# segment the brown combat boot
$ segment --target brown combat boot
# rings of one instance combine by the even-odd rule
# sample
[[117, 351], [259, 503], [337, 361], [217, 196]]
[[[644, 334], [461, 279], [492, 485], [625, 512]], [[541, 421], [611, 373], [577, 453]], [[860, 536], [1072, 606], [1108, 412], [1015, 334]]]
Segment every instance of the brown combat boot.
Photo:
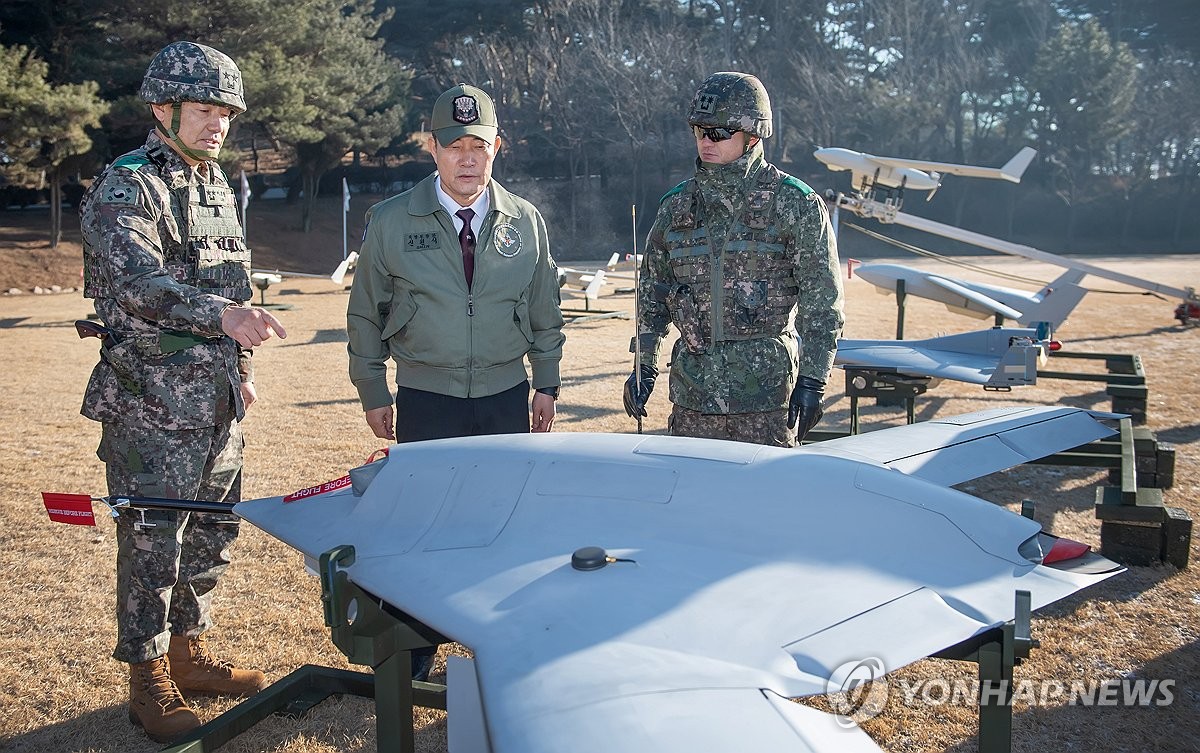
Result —
[[170, 676], [167, 657], [160, 657], [149, 661], [130, 665], [130, 687], [129, 720], [135, 725], [143, 728], [148, 737], [159, 743], [171, 742], [183, 734], [200, 726], [201, 722], [195, 713], [185, 702], [178, 688]]
[[192, 638], [180, 635], [171, 635], [168, 654], [172, 678], [181, 690], [197, 693], [246, 696], [255, 694], [267, 686], [266, 676], [261, 671], [237, 669], [226, 662], [217, 659], [208, 652], [204, 636]]

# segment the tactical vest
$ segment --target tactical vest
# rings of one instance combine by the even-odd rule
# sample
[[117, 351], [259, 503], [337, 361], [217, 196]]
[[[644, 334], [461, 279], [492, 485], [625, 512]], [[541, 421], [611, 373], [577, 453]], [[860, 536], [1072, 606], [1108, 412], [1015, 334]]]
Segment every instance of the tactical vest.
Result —
[[[677, 294], [669, 304], [672, 320], [683, 333], [691, 332], [705, 343], [774, 337], [790, 331], [799, 288], [794, 271], [793, 238], [773, 222], [776, 196], [785, 176], [769, 163], [758, 173], [753, 188], [737, 207], [722, 246], [709, 237], [700, 192], [693, 177], [670, 199], [671, 224], [663, 236], [673, 274], [679, 286], [688, 286], [694, 306]], [[697, 351], [689, 342], [689, 350]]]
[[[249, 282], [250, 251], [243, 239], [233, 192], [225, 180], [218, 182], [190, 184], [185, 188], [187, 195], [186, 229], [183, 264], [191, 284], [206, 292], [240, 302], [248, 300], [252, 295]], [[219, 171], [215, 164], [209, 163], [214, 171]]]
[[[172, 205], [180, 208], [176, 213], [183, 242], [179, 245], [167, 237], [162, 238], [164, 265], [174, 279], [184, 284], [191, 285], [205, 292], [240, 302], [248, 301], [252, 295], [249, 278], [251, 252], [243, 239], [234, 194], [216, 163], [209, 162], [211, 183], [192, 182], [171, 189]], [[147, 164], [161, 165], [161, 157], [153, 150], [133, 152], [117, 160], [112, 167], [126, 167], [135, 171]], [[85, 263], [85, 298], [115, 297], [115, 291], [110, 291], [100, 275], [90, 274]]]

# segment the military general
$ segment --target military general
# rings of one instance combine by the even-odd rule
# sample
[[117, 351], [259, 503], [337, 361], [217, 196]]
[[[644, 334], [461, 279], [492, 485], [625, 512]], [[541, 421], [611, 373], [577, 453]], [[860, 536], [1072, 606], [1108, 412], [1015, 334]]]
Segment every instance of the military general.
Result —
[[[84, 251], [84, 289], [104, 327], [100, 356], [86, 389], [81, 413], [102, 424], [98, 456], [106, 465], [108, 494], [233, 502], [240, 500], [243, 440], [239, 422], [256, 398], [251, 348], [286, 330], [271, 314], [250, 307], [249, 251], [244, 241], [232, 191], [216, 160], [234, 117], [246, 109], [240, 70], [228, 56], [202, 44], [177, 41], [157, 53], [146, 73], [140, 91], [155, 123], [143, 146], [118, 158], [94, 180], [80, 204]], [[231, 515], [122, 510], [117, 521], [117, 644], [113, 657], [129, 664], [129, 719], [155, 741], [167, 742], [201, 724], [181, 692], [248, 695], [266, 685], [263, 672], [236, 668], [210, 654], [204, 634], [213, 623], [211, 601], [238, 531], [238, 520]]]

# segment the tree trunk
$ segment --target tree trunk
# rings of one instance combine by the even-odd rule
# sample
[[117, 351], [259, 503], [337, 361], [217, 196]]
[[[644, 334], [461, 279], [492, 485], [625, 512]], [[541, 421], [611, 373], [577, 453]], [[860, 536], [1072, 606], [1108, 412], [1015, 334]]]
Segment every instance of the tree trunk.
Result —
[[60, 168], [56, 165], [50, 168], [49, 172], [50, 186], [50, 245], [51, 249], [57, 249], [61, 239], [62, 223], [62, 198]]
[[301, 203], [302, 209], [302, 231], [306, 233], [311, 232], [313, 213], [315, 206], [321, 178], [326, 170], [320, 169], [315, 166], [309, 166], [304, 169], [303, 176], [303, 195]]

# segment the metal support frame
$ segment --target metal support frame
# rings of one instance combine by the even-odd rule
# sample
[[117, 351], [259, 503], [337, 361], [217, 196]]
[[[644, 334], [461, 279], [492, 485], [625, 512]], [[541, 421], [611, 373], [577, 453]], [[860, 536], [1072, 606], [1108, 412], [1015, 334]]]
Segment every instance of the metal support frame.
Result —
[[1012, 705], [1014, 667], [1022, 662], [1039, 643], [1031, 635], [1031, 592], [1020, 590], [1015, 593], [1014, 620], [935, 654], [931, 658], [977, 662], [980, 686], [978, 738], [979, 753], [1012, 753]]
[[172, 753], [210, 753], [274, 713], [300, 715], [335, 693], [375, 698], [377, 746], [379, 753], [414, 753], [413, 706], [446, 710], [446, 689], [444, 685], [414, 681], [411, 675], [411, 650], [448, 641], [444, 637], [353, 584], [342, 569], [354, 563], [355, 554], [353, 546], [338, 546], [320, 555], [323, 610], [333, 643], [353, 663], [373, 667], [373, 674], [308, 665], [301, 667], [257, 695], [246, 700], [162, 750]]
[[928, 377], [919, 377], [900, 374], [892, 370], [875, 369], [854, 367], [845, 367], [846, 394], [850, 399], [850, 434], [859, 434], [859, 416], [858, 401], [860, 397], [875, 397], [882, 405], [886, 402], [893, 404], [903, 403], [906, 409], [907, 424], [915, 423], [915, 397], [926, 392], [932, 380]]
[[1094, 373], [1042, 370], [1037, 370], [1038, 379], [1057, 379], [1099, 382], [1106, 384], [1106, 394], [1110, 395], [1113, 412], [1128, 413], [1133, 417], [1134, 423], [1143, 424], [1146, 418], [1149, 392], [1140, 356], [1133, 354], [1071, 352], [1061, 350], [1050, 352], [1050, 359], [1068, 359], [1104, 362], [1105, 373]]

